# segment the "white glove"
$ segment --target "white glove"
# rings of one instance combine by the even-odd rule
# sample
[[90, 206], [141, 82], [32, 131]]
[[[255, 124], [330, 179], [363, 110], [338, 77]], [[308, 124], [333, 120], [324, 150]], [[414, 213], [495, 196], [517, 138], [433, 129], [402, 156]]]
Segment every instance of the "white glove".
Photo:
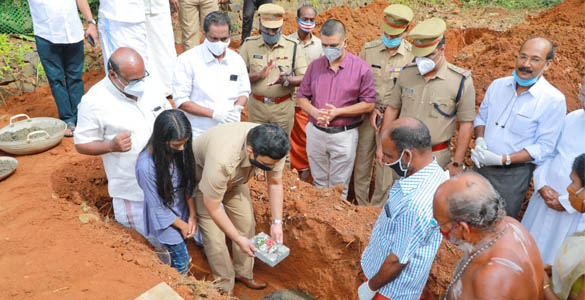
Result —
[[477, 167], [479, 168], [483, 166], [492, 166], [496, 165], [499, 166], [503, 165], [502, 160], [502, 155], [496, 154], [488, 150], [486, 150], [479, 148], [477, 148], [472, 150], [472, 159]]
[[371, 290], [371, 289], [369, 286], [369, 281], [367, 281], [360, 285], [360, 286], [358, 289], [358, 296], [360, 300], [369, 300], [373, 299], [376, 294], [376, 291]]
[[228, 117], [231, 110], [226, 110], [218, 108], [213, 110], [212, 119], [215, 120], [220, 123], [227, 123], [228, 121]]
[[475, 149], [480, 149], [487, 150], [487, 143], [486, 143], [484, 138], [482, 137], [477, 137], [475, 141]]
[[239, 122], [241, 118], [241, 111], [242, 111], [244, 107], [240, 105], [236, 105], [230, 110], [229, 110], [228, 114], [225, 120], [225, 123], [235, 122]]

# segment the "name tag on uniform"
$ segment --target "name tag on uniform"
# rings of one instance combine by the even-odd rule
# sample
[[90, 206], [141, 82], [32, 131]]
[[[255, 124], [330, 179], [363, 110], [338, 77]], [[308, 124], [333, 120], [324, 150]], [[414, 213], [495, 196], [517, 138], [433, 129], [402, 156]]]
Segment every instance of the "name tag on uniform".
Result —
[[401, 72], [402, 68], [388, 68], [388, 72]]
[[228, 80], [233, 81], [237, 81], [238, 77], [238, 75], [232, 74], [231, 76], [230, 74], [230, 79]]
[[372, 64], [371, 66], [372, 68], [376, 68], [381, 69], [382, 67], [381, 66]]
[[405, 88], [404, 91], [406, 93], [414, 93], [414, 89], [410, 88]]
[[253, 58], [256, 59], [263, 59], [263, 56], [259, 55], [253, 55]]

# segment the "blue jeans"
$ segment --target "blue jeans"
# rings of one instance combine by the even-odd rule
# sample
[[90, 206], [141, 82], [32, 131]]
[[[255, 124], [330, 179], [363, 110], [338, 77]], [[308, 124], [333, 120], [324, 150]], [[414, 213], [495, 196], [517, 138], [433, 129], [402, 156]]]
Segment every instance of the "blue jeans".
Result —
[[46, 74], [54, 98], [57, 106], [59, 117], [63, 122], [76, 124], [77, 120], [77, 107], [84, 93], [84, 87], [82, 78], [84, 58], [84, 51], [83, 40], [77, 43], [69, 44], [55, 44], [38, 36], [35, 36], [37, 51]]
[[163, 244], [164, 248], [170, 253], [171, 259], [171, 266], [179, 271], [182, 275], [186, 275], [188, 271], [189, 267], [190, 257], [187, 250], [185, 241], [179, 244], [173, 245]]

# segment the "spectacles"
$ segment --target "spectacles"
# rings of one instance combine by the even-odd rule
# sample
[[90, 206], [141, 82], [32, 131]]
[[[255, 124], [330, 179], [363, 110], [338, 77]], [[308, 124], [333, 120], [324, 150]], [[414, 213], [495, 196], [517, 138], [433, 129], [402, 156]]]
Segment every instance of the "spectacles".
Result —
[[143, 80], [149, 76], [149, 73], [146, 69], [145, 71], [145, 75], [143, 77], [136, 79], [134, 79], [130, 80], [115, 72], [116, 76], [124, 80], [124, 81], [128, 82], [128, 85], [130, 85], [134, 84]]

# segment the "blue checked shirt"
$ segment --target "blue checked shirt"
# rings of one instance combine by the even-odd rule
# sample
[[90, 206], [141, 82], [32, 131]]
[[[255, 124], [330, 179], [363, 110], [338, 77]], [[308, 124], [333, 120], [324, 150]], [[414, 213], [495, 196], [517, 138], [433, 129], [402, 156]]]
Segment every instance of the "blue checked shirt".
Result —
[[391, 253], [398, 257], [401, 264], [409, 263], [395, 280], [379, 289], [378, 293], [393, 300], [415, 300], [419, 298], [425, 285], [436, 253], [440, 245], [442, 237], [439, 230], [431, 228], [430, 222], [433, 218], [433, 200], [434, 194], [439, 185], [449, 178], [437, 162], [433, 162], [409, 177], [396, 181], [392, 188], [388, 199], [373, 229], [369, 243], [362, 256], [361, 265], [366, 277], [370, 279], [376, 275], [384, 261]]

